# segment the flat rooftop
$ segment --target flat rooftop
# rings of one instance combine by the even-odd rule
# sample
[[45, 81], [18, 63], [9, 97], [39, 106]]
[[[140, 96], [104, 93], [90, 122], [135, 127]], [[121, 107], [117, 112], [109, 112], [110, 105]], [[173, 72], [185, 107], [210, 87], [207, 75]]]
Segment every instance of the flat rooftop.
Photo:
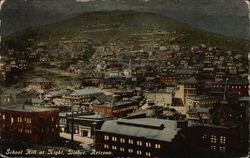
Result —
[[56, 110], [56, 109], [41, 107], [32, 106], [30, 105], [19, 104], [17, 105], [6, 106], [0, 107], [0, 110], [7, 110], [12, 111], [27, 112], [31, 112], [29, 113], [36, 112], [40, 112], [49, 111]]

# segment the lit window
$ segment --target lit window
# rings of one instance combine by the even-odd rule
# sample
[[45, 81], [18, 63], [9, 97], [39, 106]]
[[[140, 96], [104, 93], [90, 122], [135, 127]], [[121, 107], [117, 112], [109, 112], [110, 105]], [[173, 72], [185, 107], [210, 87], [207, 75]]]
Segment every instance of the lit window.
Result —
[[216, 150], [216, 146], [212, 145], [214, 146], [211, 146], [211, 150]]
[[225, 147], [221, 147], [218, 149], [222, 152], [225, 152], [226, 148]]
[[105, 135], [104, 138], [104, 140], [109, 140], [109, 136]]
[[105, 144], [104, 143], [104, 148], [107, 149], [109, 149], [109, 145]]
[[146, 147], [151, 147], [151, 143], [147, 142], [146, 143]]
[[150, 152], [146, 152], [146, 156], [151, 157], [151, 153]]
[[117, 137], [112, 137], [112, 141], [116, 141], [115, 142], [117, 141]]
[[120, 138], [120, 142], [123, 143], [125, 143], [125, 139], [124, 138]]
[[130, 153], [133, 153], [133, 149], [128, 149], [129, 154]]
[[215, 135], [211, 135], [211, 143], [216, 143], [217, 142], [216, 137]]
[[18, 122], [22, 122], [22, 117], [18, 117], [17, 120]]
[[207, 135], [205, 133], [202, 137], [202, 139], [206, 139], [207, 137]]
[[11, 118], [11, 124], [15, 123], [14, 122], [14, 118], [12, 116]]
[[142, 154], [142, 151], [141, 150], [137, 150], [137, 154], [140, 155]]
[[133, 140], [131, 139], [128, 140], [129, 144], [133, 144]]
[[140, 146], [142, 146], [142, 141], [137, 141], [137, 145]]
[[155, 148], [160, 149], [161, 148], [160, 144], [155, 144]]
[[112, 146], [112, 150], [117, 150], [117, 147], [116, 146]]
[[126, 150], [122, 147], [120, 147], [120, 151], [124, 152]]
[[22, 133], [22, 128], [18, 128], [18, 132], [21, 133]]
[[5, 120], [5, 114], [3, 114], [2, 117], [3, 120]]
[[226, 137], [222, 136], [220, 136], [220, 142], [221, 144], [225, 144], [226, 142]]

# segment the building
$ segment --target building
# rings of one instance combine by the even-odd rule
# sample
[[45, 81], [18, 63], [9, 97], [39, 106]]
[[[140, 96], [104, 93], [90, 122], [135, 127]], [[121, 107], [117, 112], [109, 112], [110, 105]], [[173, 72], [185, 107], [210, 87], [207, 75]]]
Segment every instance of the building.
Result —
[[190, 130], [189, 131], [190, 133], [188, 134], [191, 139], [190, 140], [190, 146], [196, 146], [197, 148], [204, 149], [208, 149], [212, 151], [233, 153], [231, 154], [239, 153], [242, 147], [240, 143], [240, 137], [241, 139], [240, 133], [238, 128], [233, 126], [222, 126], [210, 124], [203, 124], [189, 123]]
[[148, 92], [144, 93], [144, 96], [147, 98], [148, 102], [154, 102], [156, 106], [162, 106], [166, 107], [167, 106], [171, 106], [172, 104], [172, 100], [174, 95], [175, 89], [176, 88], [169, 87], [165, 89], [161, 89], [157, 91], [153, 92]]
[[102, 90], [98, 88], [92, 87], [87, 87], [83, 89], [76, 89], [74, 90], [66, 96], [63, 97], [66, 99], [65, 104], [69, 105], [74, 104], [72, 105], [80, 106], [90, 102], [93, 98], [99, 95], [103, 94]]
[[52, 88], [52, 82], [46, 79], [40, 78], [36, 78], [31, 80], [30, 80], [26, 82], [26, 86], [29, 88], [36, 90], [40, 92], [44, 92], [42, 91], [47, 90], [51, 88]]
[[17, 105], [5, 106], [0, 108], [0, 135], [1, 139], [7, 139], [13, 141], [20, 141], [32, 143], [38, 143], [55, 140], [59, 137], [59, 110], [55, 109], [37, 107], [21, 104]]
[[[83, 112], [81, 113], [74, 113], [73, 116], [73, 122], [74, 126], [73, 130], [75, 136], [76, 135], [83, 137], [93, 137], [94, 135], [94, 129], [99, 128], [102, 126], [103, 122], [104, 122], [107, 120], [111, 120], [113, 117], [103, 115], [92, 112]], [[60, 130], [61, 132], [70, 133], [72, 132], [72, 113], [61, 113], [59, 114], [60, 118]]]
[[175, 121], [158, 119], [150, 118], [143, 118], [139, 119], [121, 119], [109, 121], [104, 122], [104, 123], [100, 130], [96, 130], [96, 138], [95, 147], [97, 151], [111, 151], [115, 155], [123, 156], [150, 157], [158, 157], [163, 156], [166, 151], [173, 152], [172, 148], [171, 143], [177, 142], [185, 144], [183, 141], [184, 137], [179, 134], [181, 127], [186, 126], [185, 122], [181, 122]]
[[109, 116], [122, 117], [128, 116], [127, 115], [127, 114], [132, 112], [139, 108], [139, 102], [137, 101], [131, 100], [125, 101], [121, 100], [121, 101], [105, 103], [101, 104], [94, 104], [93, 107], [93, 111], [97, 113]]
[[98, 151], [112, 151], [114, 156], [149, 157], [184, 157], [192, 155], [192, 152], [199, 151], [211, 151], [228, 152], [232, 153], [237, 152], [240, 146], [239, 141], [240, 136], [237, 128], [233, 127], [218, 126], [206, 124], [189, 123], [185, 121], [168, 120], [149, 118], [139, 118], [137, 119], [121, 119], [108, 121], [104, 122], [100, 130], [96, 130], [95, 141], [95, 149]]
[[248, 94], [249, 82], [247, 78], [242, 78], [238, 77], [240, 78], [231, 78], [225, 81], [220, 81], [213, 83], [213, 87], [223, 87], [227, 86], [227, 87], [237, 91], [238, 96], [240, 97], [249, 96]]
[[196, 77], [193, 77], [180, 81], [180, 85], [183, 85], [184, 87], [184, 94], [185, 96], [190, 95], [197, 95], [201, 94], [201, 90], [202, 86], [203, 83], [198, 79]]
[[186, 106], [191, 107], [211, 107], [217, 103], [219, 103], [220, 99], [220, 97], [212, 96], [203, 95], [199, 95], [197, 96], [186, 96]]
[[29, 102], [32, 97], [38, 97], [39, 94], [35, 91], [34, 90], [20, 89], [8, 89], [10, 90], [3, 91], [0, 95], [0, 106], [9, 105], [18, 104], [22, 104], [26, 102]]

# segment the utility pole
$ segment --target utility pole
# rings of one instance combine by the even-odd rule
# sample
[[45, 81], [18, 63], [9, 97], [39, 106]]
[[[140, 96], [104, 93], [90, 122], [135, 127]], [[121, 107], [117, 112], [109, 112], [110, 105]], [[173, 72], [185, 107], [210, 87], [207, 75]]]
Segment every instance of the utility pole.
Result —
[[73, 103], [71, 106], [71, 142], [73, 148], [74, 138], [74, 118], [73, 107]]

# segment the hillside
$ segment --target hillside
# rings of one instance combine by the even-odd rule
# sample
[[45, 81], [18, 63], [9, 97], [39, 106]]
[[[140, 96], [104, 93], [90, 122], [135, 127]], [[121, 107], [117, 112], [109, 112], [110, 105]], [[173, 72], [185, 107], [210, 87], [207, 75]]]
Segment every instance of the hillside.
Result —
[[94, 0], [82, 2], [77, 2], [77, 0], [9, 0], [5, 2], [0, 15], [2, 20], [0, 33], [3, 36], [9, 35], [14, 32], [30, 27], [39, 26], [57, 22], [61, 20], [81, 14], [85, 12], [102, 11], [125, 10], [130, 10], [148, 12], [152, 12], [182, 22], [189, 24], [194, 27], [204, 30], [234, 37], [249, 39], [248, 28], [249, 28], [248, 7], [244, 0], [152, 0], [148, 1], [140, 0]]
[[227, 50], [231, 50], [234, 52], [241, 53], [245, 55], [250, 49], [249, 41], [238, 39], [201, 31], [193, 28], [185, 24], [182, 24], [172, 20], [152, 13], [148, 13], [121, 11], [114, 11], [110, 12], [91, 12], [66, 20], [56, 23], [35, 28], [30, 28], [3, 38], [3, 49], [14, 49], [18, 51], [22, 51], [31, 44], [25, 41], [30, 38], [35, 39], [33, 44], [42, 41], [46, 41], [52, 46], [54, 42], [60, 40], [62, 37], [73, 40], [81, 40], [90, 38], [100, 44], [107, 42], [123, 39], [129, 39], [131, 34], [146, 32], [149, 30], [166, 31], [170, 32], [175, 31], [177, 35], [181, 36], [184, 40], [175, 42], [178, 44], [189, 46], [202, 43], [211, 46], [215, 46]]

